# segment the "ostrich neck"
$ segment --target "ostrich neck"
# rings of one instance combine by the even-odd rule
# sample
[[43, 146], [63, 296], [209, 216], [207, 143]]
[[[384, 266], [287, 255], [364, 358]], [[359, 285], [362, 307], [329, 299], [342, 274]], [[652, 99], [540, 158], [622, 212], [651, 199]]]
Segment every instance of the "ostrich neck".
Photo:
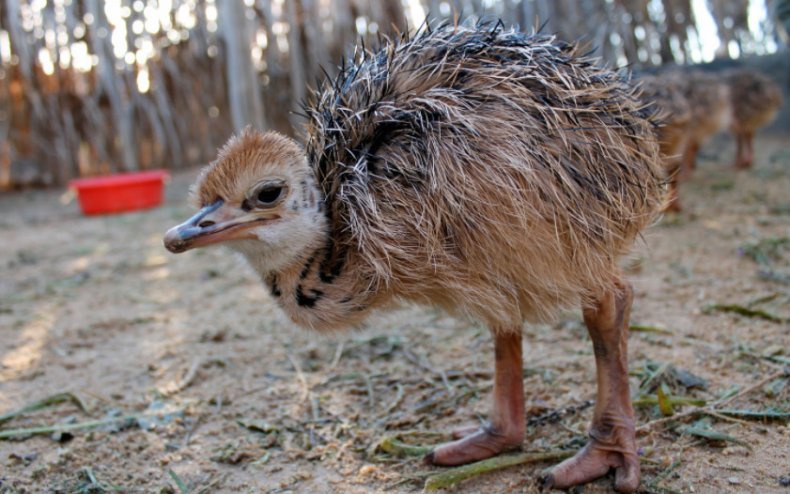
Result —
[[334, 243], [331, 234], [327, 234], [296, 256], [293, 262], [280, 270], [265, 272], [252, 262], [251, 263], [269, 289], [272, 296], [291, 319], [301, 326], [316, 329], [340, 329], [357, 324], [368, 310], [372, 295], [367, 288], [367, 281], [354, 274], [354, 269], [351, 268], [348, 249], [341, 248]]

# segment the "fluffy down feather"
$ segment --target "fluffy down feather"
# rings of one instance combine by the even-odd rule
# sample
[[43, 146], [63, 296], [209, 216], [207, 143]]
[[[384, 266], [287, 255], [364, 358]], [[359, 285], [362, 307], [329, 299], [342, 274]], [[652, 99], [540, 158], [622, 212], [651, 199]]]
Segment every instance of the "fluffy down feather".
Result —
[[726, 80], [730, 89], [733, 118], [731, 124], [732, 131], [736, 133], [752, 133], [771, 122], [783, 103], [783, 99], [780, 87], [767, 75], [748, 69], [737, 69], [726, 73]]
[[528, 35], [494, 25], [470, 27], [446, 26], [395, 42], [386, 41], [379, 51], [362, 53], [335, 78], [318, 89], [308, 106], [307, 155], [326, 203], [334, 258], [346, 258], [353, 267], [357, 293], [369, 293], [370, 302], [389, 296], [436, 303], [484, 321], [495, 328], [518, 328], [524, 320], [549, 320], [562, 308], [590, 302], [595, 295], [611, 289], [618, 272], [617, 261], [629, 249], [638, 233], [655, 219], [664, 198], [663, 178], [652, 118], [642, 105], [635, 90], [624, 77], [599, 67], [575, 46], [544, 35]]

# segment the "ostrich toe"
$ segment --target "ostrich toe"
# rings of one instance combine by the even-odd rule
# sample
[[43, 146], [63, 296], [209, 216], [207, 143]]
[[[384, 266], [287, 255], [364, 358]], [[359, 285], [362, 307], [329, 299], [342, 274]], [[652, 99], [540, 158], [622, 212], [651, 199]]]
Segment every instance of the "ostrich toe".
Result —
[[461, 439], [439, 446], [425, 456], [425, 462], [432, 465], [449, 466], [459, 465], [474, 462], [495, 456], [499, 453], [520, 448], [523, 440], [523, 431], [509, 432], [501, 432], [491, 427], [483, 427]]
[[636, 452], [633, 428], [623, 427], [614, 430], [606, 437], [592, 433], [590, 442], [574, 456], [553, 467], [543, 481], [545, 486], [562, 489], [589, 482], [605, 475], [613, 468], [615, 469], [615, 489], [619, 492], [628, 493], [635, 492], [639, 486], [640, 472], [639, 462]]

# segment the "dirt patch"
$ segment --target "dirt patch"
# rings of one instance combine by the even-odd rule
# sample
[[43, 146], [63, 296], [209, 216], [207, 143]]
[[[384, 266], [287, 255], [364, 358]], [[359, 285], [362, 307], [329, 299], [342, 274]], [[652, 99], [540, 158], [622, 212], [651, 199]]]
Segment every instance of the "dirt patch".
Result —
[[[59, 192], [36, 192], [0, 197], [0, 270], [0, 414], [61, 392], [73, 392], [78, 398], [28, 413], [0, 425], [0, 432], [18, 428], [102, 421], [101, 427], [0, 442], [0, 492], [180, 492], [176, 478], [191, 492], [420, 492], [426, 475], [442, 470], [423, 466], [419, 458], [398, 458], [371, 450], [384, 435], [407, 431], [445, 431], [486, 417], [494, 354], [487, 329], [428, 308], [408, 307], [373, 317], [364, 331], [329, 337], [298, 330], [276, 309], [263, 287], [227, 251], [210, 249], [173, 257], [161, 247], [164, 230], [189, 214], [184, 194], [196, 171], [175, 176], [164, 208], [114, 217], [81, 217], [75, 204], [61, 205]], [[682, 193], [687, 211], [654, 227], [626, 265], [637, 290], [632, 322], [643, 327], [630, 338], [632, 385], [644, 404], [638, 408], [639, 424], [661, 419], [656, 392], [711, 402], [760, 382], [790, 363], [790, 244], [790, 154], [783, 138], [758, 140], [756, 169], [738, 174], [722, 166], [731, 156], [726, 140], [714, 144], [721, 156], [709, 155]], [[642, 434], [644, 492], [790, 492], [783, 484], [790, 475], [790, 428], [786, 419], [759, 421], [700, 415], [677, 422], [692, 430], [661, 424]], [[529, 425], [526, 450], [571, 449], [582, 445], [595, 391], [593, 354], [578, 314], [567, 314], [557, 325], [525, 327], [525, 379]], [[538, 492], [538, 476], [547, 463], [513, 467], [463, 482], [456, 492]], [[788, 379], [774, 379], [730, 403], [726, 409], [783, 412], [790, 410]], [[608, 492], [612, 481], [609, 477], [584, 488], [584, 492]], [[687, 412], [693, 405], [676, 403], [677, 413]], [[700, 430], [727, 436], [701, 438]]]

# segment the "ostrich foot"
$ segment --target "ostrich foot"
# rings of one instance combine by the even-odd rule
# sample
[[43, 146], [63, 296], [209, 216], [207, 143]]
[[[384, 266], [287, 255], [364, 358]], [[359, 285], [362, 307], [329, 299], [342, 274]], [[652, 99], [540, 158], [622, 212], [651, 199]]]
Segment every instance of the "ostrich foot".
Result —
[[552, 468], [544, 480], [544, 486], [560, 489], [564, 489], [589, 482], [605, 475], [613, 468], [615, 469], [615, 488], [618, 492], [629, 493], [634, 492], [638, 489], [640, 478], [640, 468], [634, 442], [633, 429], [629, 431], [621, 430], [621, 434], [613, 434], [607, 439], [599, 438], [592, 432], [590, 442], [575, 455]]
[[737, 161], [732, 167], [736, 170], [747, 170], [752, 168], [752, 162], [746, 161]]
[[501, 431], [493, 426], [488, 426], [481, 428], [476, 428], [473, 433], [472, 428], [462, 429], [454, 432], [453, 437], [463, 437], [463, 438], [437, 447], [425, 456], [425, 462], [432, 465], [451, 466], [469, 463], [492, 457], [502, 452], [519, 449], [522, 444], [524, 433], [523, 429], [510, 432]]

